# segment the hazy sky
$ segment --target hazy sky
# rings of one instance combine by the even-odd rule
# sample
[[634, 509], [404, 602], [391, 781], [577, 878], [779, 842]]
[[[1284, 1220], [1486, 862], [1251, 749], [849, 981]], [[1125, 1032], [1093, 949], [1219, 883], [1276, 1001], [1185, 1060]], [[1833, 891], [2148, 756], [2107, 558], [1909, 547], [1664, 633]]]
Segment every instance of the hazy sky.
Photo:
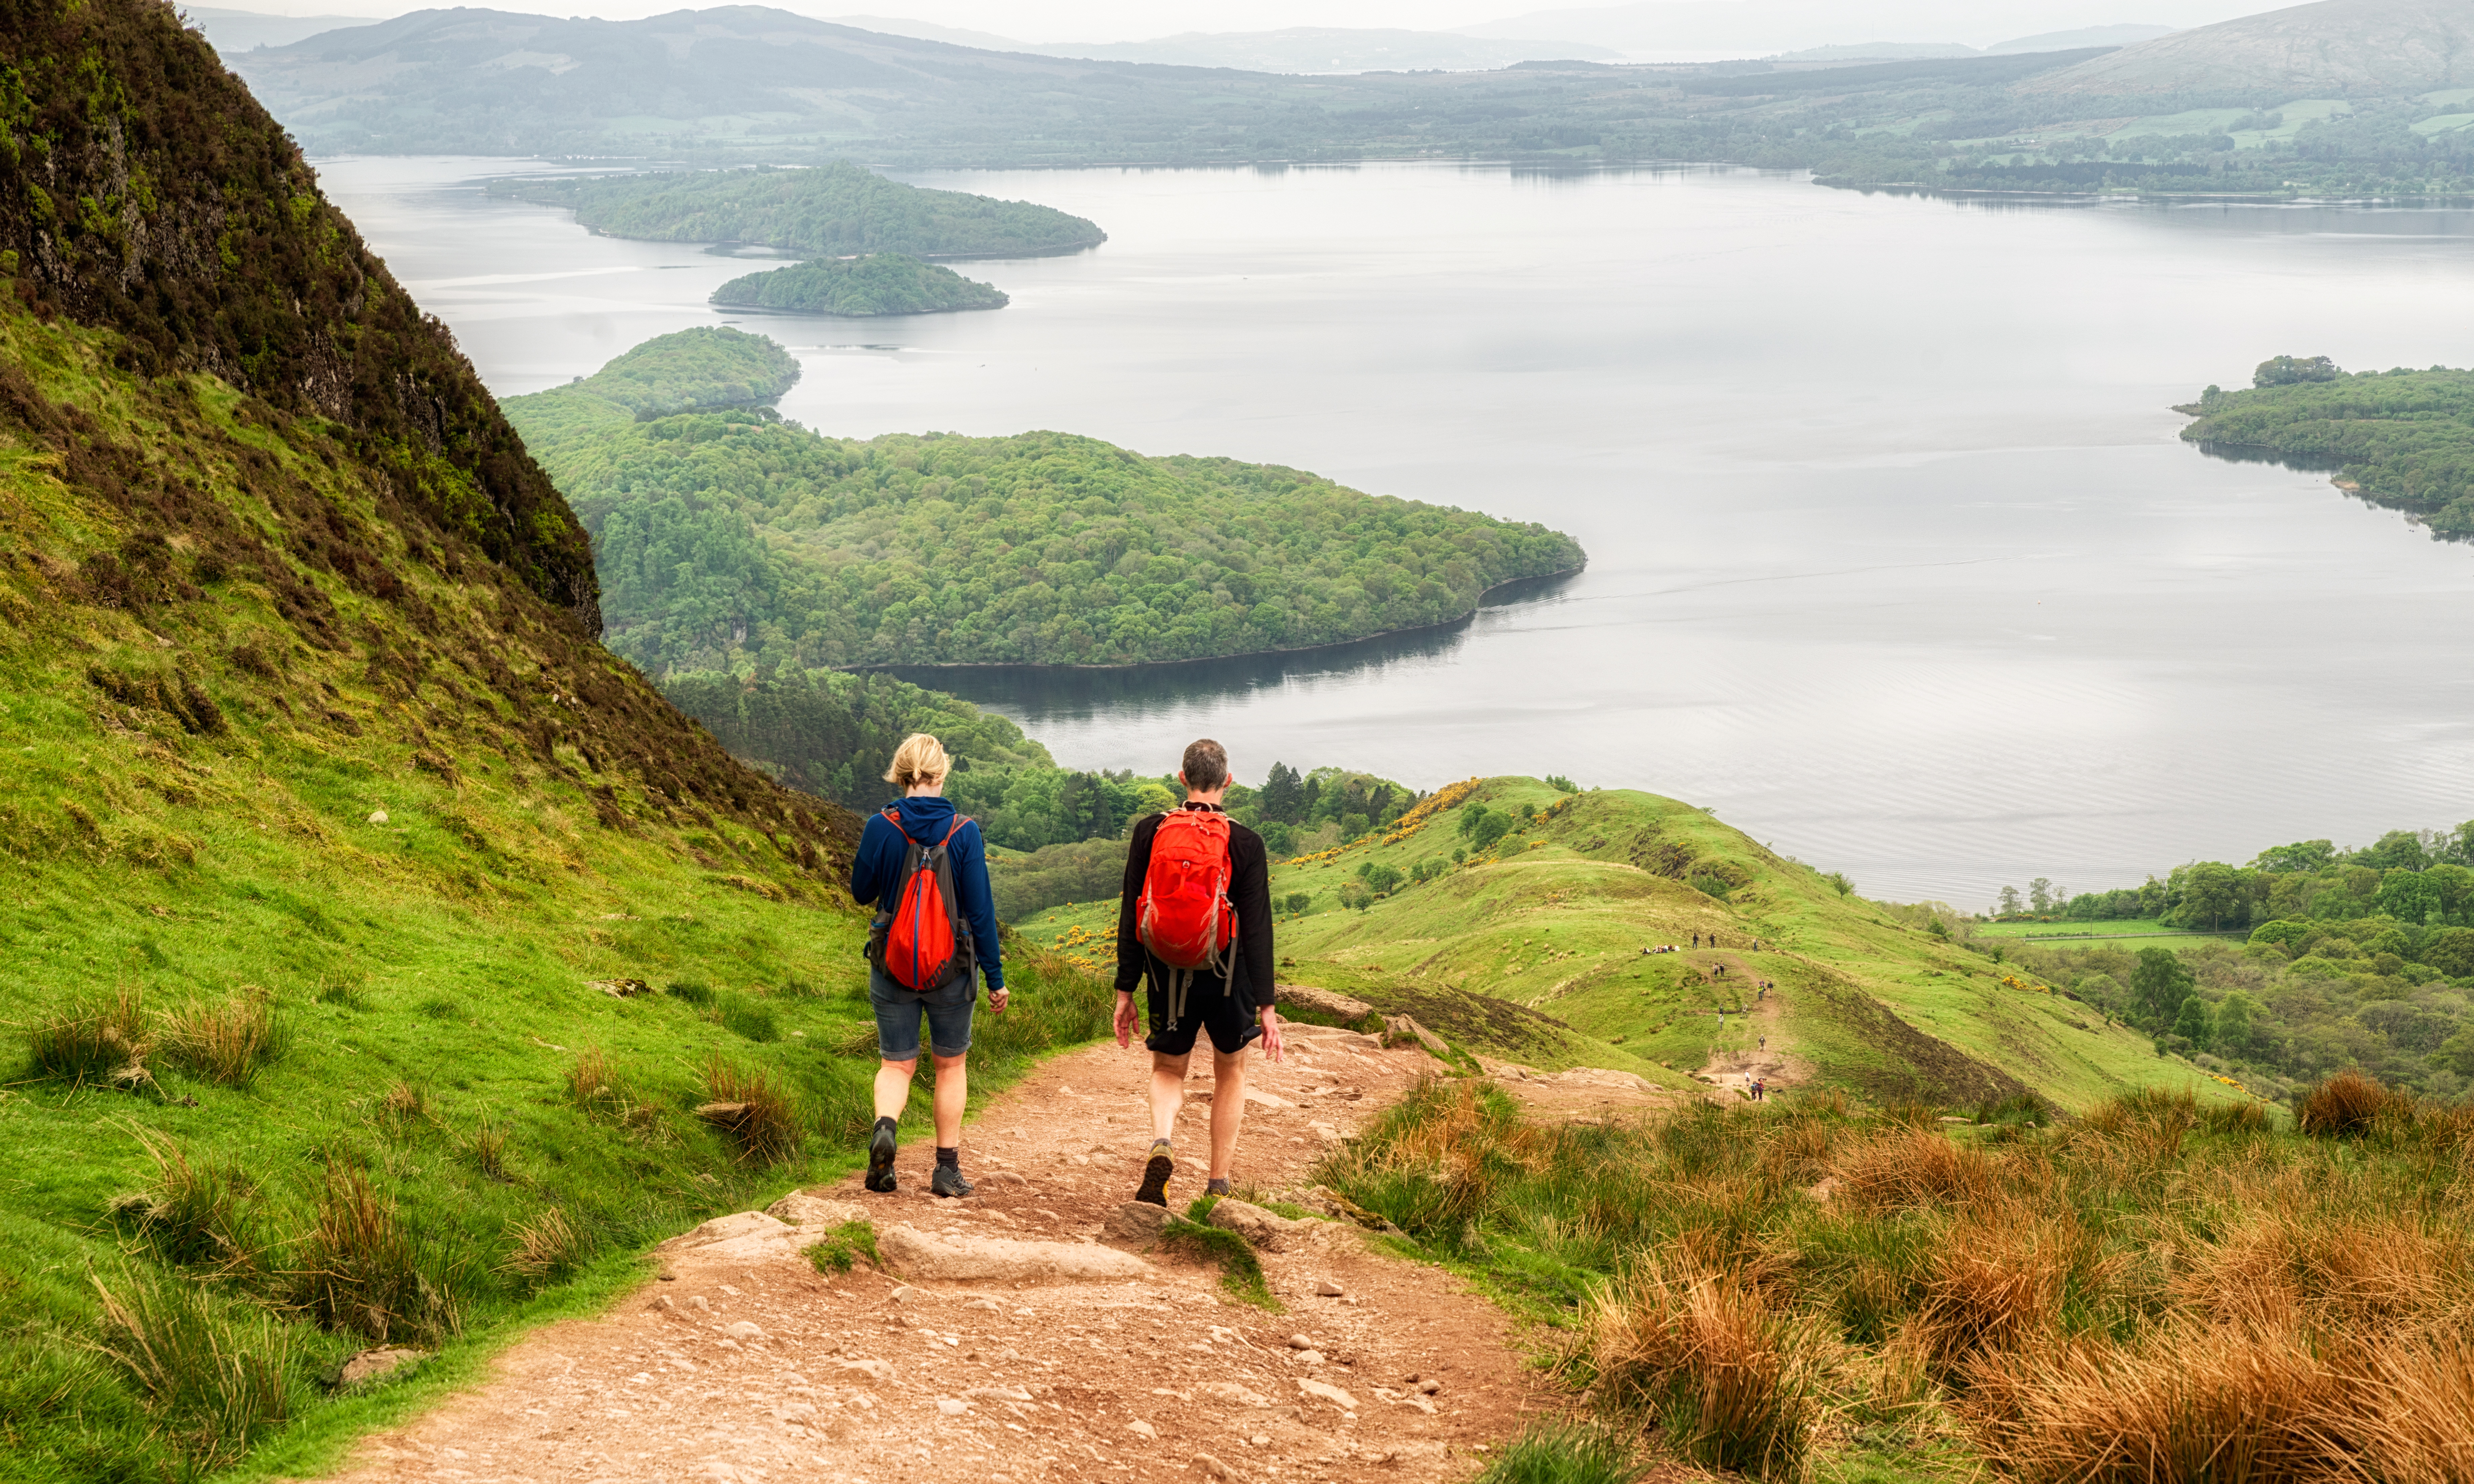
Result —
[[[822, 17], [855, 14], [903, 16], [1035, 42], [1136, 40], [1190, 31], [1258, 31], [1296, 26], [1383, 27], [1440, 30], [1505, 20], [1533, 11], [1601, 9], [1499, 0], [774, 0], [783, 9]], [[2130, 22], [2191, 26], [2280, 7], [2249, 0], [1652, 0], [1694, 11], [1704, 25], [1720, 6], [1741, 6], [1748, 15], [1809, 14], [1792, 27], [1806, 45], [1870, 40], [1955, 40], [1980, 45], [2023, 35], [2079, 26]], [[396, 0], [217, 0], [222, 8], [288, 14], [393, 15], [420, 7]], [[570, 0], [496, 0], [497, 9], [633, 19], [684, 8], [672, 0], [594, 0], [588, 8]], [[1547, 24], [1535, 28], [1545, 37], [1576, 28]], [[1767, 37], [1770, 26], [1747, 28]]]

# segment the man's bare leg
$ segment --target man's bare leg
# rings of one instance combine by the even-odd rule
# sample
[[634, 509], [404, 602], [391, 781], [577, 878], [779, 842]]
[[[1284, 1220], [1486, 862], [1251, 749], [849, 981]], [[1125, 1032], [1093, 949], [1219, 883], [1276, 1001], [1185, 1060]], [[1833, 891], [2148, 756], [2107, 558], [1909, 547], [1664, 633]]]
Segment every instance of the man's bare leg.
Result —
[[1176, 1121], [1182, 1108], [1184, 1080], [1191, 1062], [1191, 1054], [1172, 1055], [1154, 1052], [1150, 1095], [1154, 1139], [1146, 1162], [1144, 1180], [1135, 1196], [1135, 1201], [1166, 1207], [1166, 1185], [1174, 1171], [1174, 1159], [1171, 1149]]
[[1173, 1139], [1175, 1122], [1182, 1109], [1184, 1082], [1190, 1065], [1191, 1052], [1174, 1056], [1153, 1052], [1153, 1071], [1150, 1093], [1154, 1139]]
[[1251, 1048], [1249, 1044], [1232, 1055], [1214, 1052], [1215, 1090], [1210, 1123], [1212, 1143], [1210, 1180], [1214, 1183], [1230, 1180], [1234, 1155], [1245, 1115], [1247, 1067]]

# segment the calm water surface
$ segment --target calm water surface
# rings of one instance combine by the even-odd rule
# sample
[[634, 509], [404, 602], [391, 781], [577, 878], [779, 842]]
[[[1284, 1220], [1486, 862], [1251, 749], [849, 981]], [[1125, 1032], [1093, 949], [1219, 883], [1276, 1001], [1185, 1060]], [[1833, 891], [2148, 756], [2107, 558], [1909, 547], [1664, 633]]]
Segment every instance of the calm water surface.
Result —
[[1152, 453], [1221, 454], [1314, 469], [1366, 490], [1549, 522], [1588, 546], [1587, 572], [1492, 608], [1463, 631], [1302, 658], [1104, 677], [954, 672], [941, 682], [1016, 716], [1066, 764], [1165, 770], [1195, 734], [1226, 741], [1246, 778], [1273, 761], [1361, 765], [1422, 787], [1476, 773], [1549, 773], [1683, 797], [1876, 896], [1983, 905], [2000, 885], [2044, 874], [2077, 891], [2302, 837], [2347, 841], [2474, 816], [2474, 710], [2462, 641], [2474, 612], [2474, 555], [2332, 491], [2323, 474], [2208, 459], [2178, 441], [2173, 404], [2276, 353], [2329, 354], [2350, 369], [2459, 361], [2474, 303], [2474, 212], [2254, 206], [2001, 205], [1838, 192], [1740, 171], [1543, 178], [1438, 165], [1249, 172], [1098, 171], [917, 176], [919, 182], [1044, 202], [1098, 220], [1112, 239], [1079, 256], [967, 265], [1014, 296], [1003, 312], [858, 322], [716, 314], [704, 296], [750, 266], [685, 247], [594, 238], [558, 210], [486, 202], [471, 183], [504, 162], [422, 159], [328, 162], [325, 183], [502, 395], [562, 383], [652, 334], [724, 319], [780, 338], [806, 367], [783, 411], [825, 432], [1077, 430]]

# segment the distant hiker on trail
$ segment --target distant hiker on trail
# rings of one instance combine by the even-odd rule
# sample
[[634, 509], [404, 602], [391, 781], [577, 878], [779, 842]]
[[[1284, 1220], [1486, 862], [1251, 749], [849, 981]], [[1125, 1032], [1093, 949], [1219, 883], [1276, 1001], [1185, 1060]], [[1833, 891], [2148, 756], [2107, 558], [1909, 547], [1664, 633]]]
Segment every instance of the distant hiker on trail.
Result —
[[920, 1051], [923, 1015], [934, 1069], [933, 1112], [937, 1152], [931, 1188], [937, 1197], [966, 1197], [975, 1189], [958, 1168], [958, 1142], [967, 1095], [966, 1059], [980, 977], [984, 976], [992, 1014], [1007, 1006], [995, 917], [980, 828], [939, 795], [951, 763], [938, 739], [922, 732], [901, 743], [885, 777], [903, 795], [867, 820], [853, 863], [850, 892], [858, 904], [878, 906], [866, 948], [881, 1063], [874, 1084], [875, 1123], [870, 1138], [866, 1189], [893, 1193], [897, 1122], [907, 1104]]
[[1219, 742], [1201, 738], [1185, 749], [1178, 778], [1189, 795], [1182, 807], [1139, 821], [1130, 835], [1121, 898], [1114, 1029], [1120, 1047], [1128, 1046], [1137, 1019], [1132, 991], [1147, 982], [1145, 1044], [1153, 1057], [1150, 1098], [1154, 1137], [1136, 1200], [1163, 1207], [1175, 1164], [1172, 1137], [1198, 1033], [1207, 1030], [1214, 1049], [1214, 1093], [1210, 1117], [1211, 1149], [1206, 1193], [1228, 1194], [1235, 1149], [1244, 1118], [1249, 1050], [1258, 1037], [1272, 1062], [1283, 1060], [1282, 1037], [1274, 1004], [1274, 956], [1266, 849], [1256, 832], [1229, 819], [1221, 803], [1231, 778], [1226, 754]]
[[1700, 935], [1696, 932], [1693, 936], [1693, 946], [1697, 949], [1700, 945]]
[[1751, 1081], [1749, 1088], [1751, 1098], [1755, 1101], [1765, 1101], [1765, 1084], [1761, 1079], [1756, 1078]]

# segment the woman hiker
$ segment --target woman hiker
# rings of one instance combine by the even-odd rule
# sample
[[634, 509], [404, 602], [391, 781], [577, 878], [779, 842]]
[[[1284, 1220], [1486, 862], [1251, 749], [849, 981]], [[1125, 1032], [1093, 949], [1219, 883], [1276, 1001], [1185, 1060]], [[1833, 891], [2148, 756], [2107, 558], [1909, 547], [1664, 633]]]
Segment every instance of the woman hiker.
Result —
[[1007, 1008], [997, 927], [980, 828], [940, 795], [951, 762], [935, 736], [911, 734], [897, 749], [885, 778], [902, 795], [867, 820], [853, 863], [850, 891], [858, 904], [879, 907], [869, 941], [869, 992], [877, 1021], [881, 1064], [874, 1082], [875, 1125], [870, 1138], [866, 1189], [885, 1194], [895, 1191], [896, 1126], [908, 1100], [921, 1047], [923, 1017], [934, 1070], [933, 1112], [936, 1147], [931, 1188], [936, 1197], [967, 1197], [975, 1189], [958, 1169], [958, 1139], [967, 1095], [966, 1061], [979, 980], [984, 977], [992, 1014]]

